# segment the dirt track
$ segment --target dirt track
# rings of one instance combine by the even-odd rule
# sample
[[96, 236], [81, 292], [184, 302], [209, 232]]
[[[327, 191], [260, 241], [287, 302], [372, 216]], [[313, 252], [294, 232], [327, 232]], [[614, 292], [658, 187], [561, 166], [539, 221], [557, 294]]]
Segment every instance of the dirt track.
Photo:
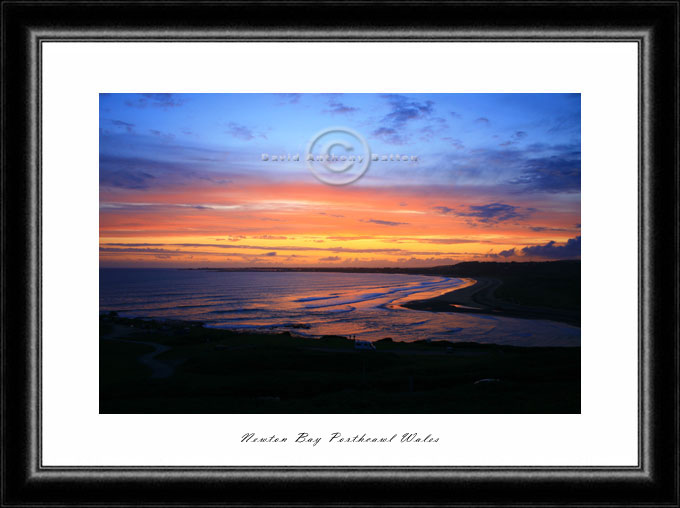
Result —
[[172, 375], [174, 371], [173, 367], [156, 359], [157, 356], [170, 350], [170, 347], [158, 343], [136, 340], [125, 339], [121, 337], [126, 335], [129, 330], [121, 327], [114, 327], [113, 331], [107, 335], [103, 336], [101, 339], [145, 345], [155, 349], [151, 352], [140, 355], [137, 360], [151, 369], [151, 378], [166, 378]]

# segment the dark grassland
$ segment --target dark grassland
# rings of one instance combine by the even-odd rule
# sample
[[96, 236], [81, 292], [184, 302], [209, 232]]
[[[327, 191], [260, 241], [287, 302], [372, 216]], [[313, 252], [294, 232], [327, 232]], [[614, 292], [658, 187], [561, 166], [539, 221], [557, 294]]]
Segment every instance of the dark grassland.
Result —
[[[100, 317], [100, 413], [580, 413], [580, 348], [528, 348], [467, 343], [430, 342], [398, 343], [385, 339], [376, 343], [376, 351], [355, 351], [353, 342], [343, 337], [329, 336], [317, 339], [297, 337], [288, 333], [272, 334], [240, 333], [203, 327], [200, 323], [168, 322], [123, 318], [111, 314]], [[168, 377], [154, 377], [153, 364], [143, 364], [139, 358], [154, 352], [154, 346], [134, 343], [138, 341], [164, 345], [172, 348], [153, 357], [152, 362], [160, 362], [174, 369]]]
[[451, 267], [452, 273], [460, 277], [491, 277], [499, 280], [503, 283], [496, 289], [495, 296], [500, 299], [514, 304], [580, 311], [581, 299], [581, 260], [572, 261], [532, 262], [514, 263], [472, 262], [460, 263]]

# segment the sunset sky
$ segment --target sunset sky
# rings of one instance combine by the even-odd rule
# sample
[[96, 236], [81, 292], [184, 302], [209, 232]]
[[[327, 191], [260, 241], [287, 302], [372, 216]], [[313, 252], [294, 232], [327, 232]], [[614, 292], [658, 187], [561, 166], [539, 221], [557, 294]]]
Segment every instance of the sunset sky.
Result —
[[[492, 261], [569, 259], [580, 258], [580, 94], [100, 94], [100, 266], [106, 267], [433, 266], [469, 260]], [[362, 177], [346, 186], [330, 185], [314, 177], [305, 160], [305, 149], [314, 135], [325, 128], [347, 127], [363, 136], [373, 154], [413, 154], [418, 160], [372, 162]], [[271, 161], [271, 155], [298, 155], [301, 161]], [[341, 155], [348, 153], [339, 145], [331, 153]]]

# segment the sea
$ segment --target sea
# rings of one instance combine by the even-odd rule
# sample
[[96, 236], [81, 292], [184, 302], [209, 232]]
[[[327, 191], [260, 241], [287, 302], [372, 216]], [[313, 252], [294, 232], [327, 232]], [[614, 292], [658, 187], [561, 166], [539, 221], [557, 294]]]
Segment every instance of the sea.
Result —
[[468, 313], [433, 312], [407, 309], [400, 305], [406, 301], [430, 298], [451, 291], [465, 283], [462, 279], [448, 277], [376, 273], [221, 271], [205, 270], [101, 268], [99, 274], [100, 313], [115, 311], [121, 316], [196, 321], [204, 322], [205, 326], [232, 330], [276, 333], [286, 331], [296, 335], [315, 337], [326, 335], [356, 336], [360, 340], [375, 341], [389, 337], [396, 341], [441, 340], [527, 346], [580, 346], [580, 328], [557, 322], [523, 319]]

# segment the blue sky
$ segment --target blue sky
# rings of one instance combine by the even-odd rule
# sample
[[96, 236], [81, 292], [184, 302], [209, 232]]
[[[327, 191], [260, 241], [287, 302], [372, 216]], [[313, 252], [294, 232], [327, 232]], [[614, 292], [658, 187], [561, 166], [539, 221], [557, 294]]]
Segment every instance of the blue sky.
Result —
[[[574, 160], [580, 158], [580, 96], [575, 94], [224, 94], [112, 94], [102, 96], [100, 110], [101, 148], [101, 154], [128, 152], [143, 156], [148, 150], [155, 159], [163, 146], [192, 153], [231, 152], [233, 161], [270, 171], [270, 165], [258, 163], [256, 153], [293, 153], [303, 151], [310, 137], [320, 130], [336, 124], [354, 129], [367, 139], [373, 152], [386, 153], [402, 150], [417, 151], [420, 158], [419, 170], [437, 171], [440, 178], [470, 180], [483, 184], [516, 180], [541, 185], [531, 174], [531, 160], [552, 159], [551, 166], [559, 172], [563, 160]], [[573, 190], [579, 179], [558, 176], [544, 183], [551, 191]], [[205, 164], [205, 170], [223, 171], [223, 167]], [[414, 183], [424, 183], [422, 175]], [[131, 148], [128, 137], [136, 140]]]

